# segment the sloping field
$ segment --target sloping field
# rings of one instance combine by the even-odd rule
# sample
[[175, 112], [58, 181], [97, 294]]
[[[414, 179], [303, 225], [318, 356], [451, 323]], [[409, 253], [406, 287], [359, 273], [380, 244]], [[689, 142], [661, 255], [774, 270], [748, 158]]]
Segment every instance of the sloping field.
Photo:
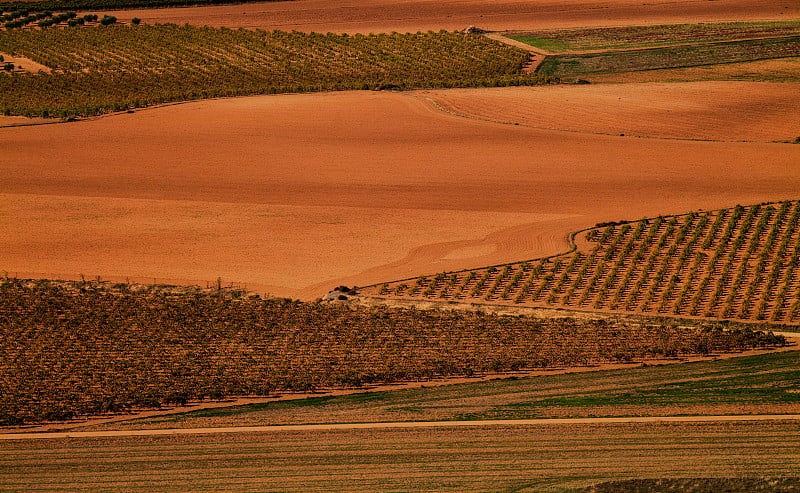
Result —
[[274, 2], [206, 7], [119, 11], [109, 12], [124, 21], [138, 16], [146, 23], [167, 23], [308, 31], [361, 33], [376, 32], [410, 32], [445, 29], [452, 30], [475, 26], [491, 30], [520, 30], [596, 26], [612, 26], [741, 20], [779, 20], [800, 17], [800, 5], [790, 0], [723, 0], [711, 2], [704, 0], [655, 0], [644, 3], [639, 0], [456, 0], [445, 2], [430, 0], [300, 0], [289, 2]]
[[[12, 233], [0, 236], [0, 268], [11, 272], [68, 275], [168, 278], [204, 283], [221, 277], [278, 294], [314, 298], [337, 283], [365, 285], [386, 280], [534, 258], [564, 251], [568, 233], [598, 222], [769, 201], [795, 195], [800, 186], [800, 146], [788, 144], [692, 142], [643, 139], [544, 130], [466, 119], [441, 112], [425, 101], [404, 94], [351, 92], [331, 94], [271, 96], [199, 102], [68, 124], [1, 129], [0, 134], [0, 193], [4, 193], [0, 227]], [[771, 91], [770, 86], [755, 85], [743, 87], [752, 93]]]
[[365, 292], [391, 296], [404, 296], [466, 301], [479, 300], [604, 310], [615, 310], [703, 317], [795, 323], [800, 322], [800, 277], [796, 271], [800, 262], [800, 202], [785, 201], [778, 205], [755, 205], [702, 213], [693, 212], [679, 217], [665, 217], [594, 228], [578, 234], [576, 252], [555, 258], [459, 273], [441, 273], [430, 279], [421, 276], [416, 281], [385, 284], [379, 289], [371, 288]]
[[559, 491], [620, 478], [787, 477], [796, 476], [800, 450], [796, 423], [775, 421], [749, 423], [639, 424], [483, 427], [283, 432], [112, 438], [76, 438], [24, 441], [4, 441], [0, 454], [0, 488], [13, 491], [91, 489], [95, 490], [158, 491], [214, 490], [219, 491]]
[[423, 94], [446, 111], [475, 118], [542, 128], [627, 136], [732, 141], [790, 141], [800, 136], [800, 124], [796, 116], [800, 101], [800, 90], [794, 84], [768, 84], [725, 82], [709, 82], [690, 84], [676, 84], [658, 83], [631, 85], [565, 86], [542, 88], [506, 88], [498, 90], [466, 90], [428, 91]]

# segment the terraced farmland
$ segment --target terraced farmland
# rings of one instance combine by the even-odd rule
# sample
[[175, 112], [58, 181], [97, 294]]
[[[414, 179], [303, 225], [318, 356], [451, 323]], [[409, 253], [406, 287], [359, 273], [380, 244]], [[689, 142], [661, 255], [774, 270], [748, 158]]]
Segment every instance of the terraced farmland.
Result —
[[649, 313], [672, 316], [765, 321], [794, 324], [800, 322], [800, 234], [800, 201], [787, 201], [777, 204], [742, 206], [719, 210], [602, 225], [574, 234], [575, 248], [566, 255], [460, 272], [444, 273], [365, 288], [364, 293], [382, 297], [568, 308], [584, 310]]

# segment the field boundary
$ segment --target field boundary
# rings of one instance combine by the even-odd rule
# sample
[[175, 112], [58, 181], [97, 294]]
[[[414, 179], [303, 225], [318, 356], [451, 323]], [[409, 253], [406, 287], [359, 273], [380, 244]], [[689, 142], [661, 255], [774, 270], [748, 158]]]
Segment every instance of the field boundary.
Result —
[[608, 417], [600, 418], [552, 418], [508, 420], [438, 421], [383, 422], [367, 423], [352, 423], [250, 426], [245, 427], [187, 428], [72, 432], [59, 432], [16, 434], [0, 434], [0, 440], [31, 440], [73, 438], [103, 438], [145, 436], [166, 436], [205, 434], [256, 433], [306, 431], [323, 431], [377, 429], [482, 427], [539, 426], [582, 424], [675, 423], [771, 421], [800, 421], [800, 414], [771, 414], [767, 415], [727, 415], [705, 416]]

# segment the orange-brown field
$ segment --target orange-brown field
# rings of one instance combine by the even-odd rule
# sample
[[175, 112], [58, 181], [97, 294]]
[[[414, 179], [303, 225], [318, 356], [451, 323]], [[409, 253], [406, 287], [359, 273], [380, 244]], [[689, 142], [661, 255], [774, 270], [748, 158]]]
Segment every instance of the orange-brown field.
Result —
[[[730, 84], [645, 85], [496, 89], [408, 94], [362, 92], [254, 97], [189, 103], [69, 124], [4, 129], [0, 134], [3, 206], [0, 268], [13, 273], [173, 279], [200, 283], [217, 279], [242, 282], [254, 290], [312, 299], [339, 282], [362, 285], [434, 272], [487, 265], [559, 253], [570, 231], [608, 220], [629, 219], [794, 197], [800, 186], [800, 145], [764, 142], [792, 137], [789, 107], [800, 99], [791, 86], [738, 83]], [[598, 135], [601, 131], [690, 138], [726, 137], [694, 122], [725, 123], [730, 139], [762, 142], [705, 142]], [[442, 111], [425, 98], [440, 98], [461, 112], [522, 121], [518, 126], [456, 116]], [[602, 111], [597, 101], [612, 101], [616, 90], [619, 102]], [[716, 104], [708, 102], [715, 90], [723, 95]], [[533, 120], [538, 103], [544, 123]]]
[[650, 0], [646, 2], [634, 0], [453, 0], [445, 2], [434, 0], [297, 0], [288, 2], [273, 2], [203, 7], [120, 11], [110, 12], [124, 22], [138, 16], [146, 23], [166, 23], [326, 32], [366, 33], [371, 32], [410, 32], [445, 29], [454, 30], [474, 26], [494, 30], [614, 26], [644, 24], [662, 24], [742, 20], [785, 20], [800, 17], [800, 5], [790, 0]]

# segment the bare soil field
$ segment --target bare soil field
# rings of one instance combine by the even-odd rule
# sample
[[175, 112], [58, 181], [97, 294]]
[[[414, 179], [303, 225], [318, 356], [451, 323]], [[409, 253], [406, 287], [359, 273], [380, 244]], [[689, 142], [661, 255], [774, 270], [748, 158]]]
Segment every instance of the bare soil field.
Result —
[[800, 135], [800, 124], [796, 117], [796, 110], [800, 105], [800, 92], [795, 84], [721, 82], [689, 84], [652, 83], [648, 84], [622, 85], [535, 87], [517, 87], [498, 90], [462, 89], [428, 91], [423, 94], [445, 110], [470, 117], [541, 128], [626, 136], [731, 141], [760, 141], [767, 142], [793, 140]]
[[[547, 130], [482, 121], [446, 114], [423, 99], [393, 93], [345, 92], [329, 94], [269, 96], [198, 102], [67, 124], [0, 129], [0, 191], [3, 203], [0, 226], [9, 233], [0, 239], [0, 269], [21, 273], [157, 277], [202, 282], [223, 278], [281, 295], [312, 299], [338, 283], [362, 284], [539, 257], [565, 251], [568, 233], [600, 222], [790, 198], [800, 189], [800, 146], [790, 144], [697, 142], [645, 139]], [[769, 101], [774, 87], [755, 84], [741, 87], [755, 101]], [[718, 107], [686, 102], [698, 109], [698, 118], [714, 121]], [[638, 104], [649, 131], [657, 134], [658, 121], [642, 102]], [[564, 106], [577, 119], [597, 111], [591, 105], [583, 112]], [[576, 97], [588, 102], [587, 89], [574, 86]], [[598, 97], [608, 97], [613, 88], [597, 88]], [[671, 102], [675, 92], [664, 88], [661, 96]], [[568, 88], [557, 87], [552, 94], [564, 98]], [[500, 93], [488, 89], [477, 94], [491, 98]], [[703, 98], [702, 86], [687, 86]], [[733, 122], [740, 109], [728, 107]], [[768, 123], [776, 121], [765, 112], [759, 114]], [[664, 127], [673, 124], [665, 111]]]
[[741, 20], [782, 20], [800, 17], [800, 5], [790, 0], [722, 0], [711, 2], [704, 0], [654, 0], [643, 3], [638, 0], [502, 0], [487, 2], [479, 0], [455, 0], [444, 2], [433, 0], [346, 0], [342, 1], [320, 0], [298, 0], [289, 2], [273, 2], [203, 7], [116, 11], [108, 12], [125, 22], [137, 16], [147, 23], [166, 23], [308, 31], [361, 33], [398, 31], [410, 32], [445, 29], [452, 30], [475, 26], [491, 30], [509, 30], [612, 26]]

